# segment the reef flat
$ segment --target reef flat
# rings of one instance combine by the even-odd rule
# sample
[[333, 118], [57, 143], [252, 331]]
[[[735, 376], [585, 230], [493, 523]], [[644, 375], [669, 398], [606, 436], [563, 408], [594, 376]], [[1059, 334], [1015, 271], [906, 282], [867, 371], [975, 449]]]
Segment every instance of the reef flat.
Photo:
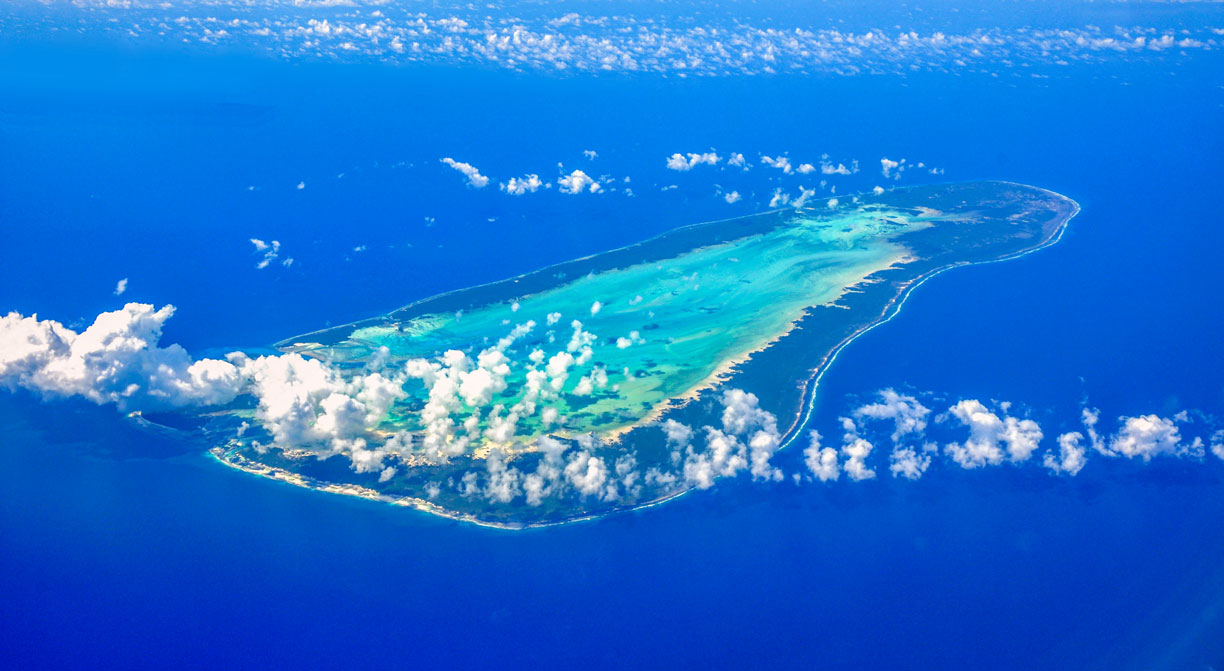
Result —
[[[767, 442], [766, 456], [798, 435], [822, 370], [852, 338], [896, 313], [908, 292], [943, 269], [1019, 256], [1055, 241], [1078, 208], [1073, 201], [1044, 189], [993, 181], [904, 188], [840, 198], [812, 208], [782, 210], [679, 228], [645, 242], [500, 281], [424, 299], [380, 317], [290, 338], [276, 345], [279, 350], [316, 360], [347, 375], [383, 374], [396, 387], [376, 425], [361, 436], [361, 460], [332, 446], [286, 445], [260, 426], [260, 408], [238, 405], [207, 415], [203, 430], [221, 461], [237, 468], [304, 486], [392, 502], [478, 523], [515, 528], [562, 522], [650, 504], [708, 484], [709, 473], [690, 468], [696, 446], [675, 434], [709, 427], [707, 451], [724, 437], [747, 458], [753, 441]], [[736, 438], [727, 416], [731, 389], [750, 391], [757, 428]], [[773, 472], [753, 461], [752, 474], [768, 478]]]

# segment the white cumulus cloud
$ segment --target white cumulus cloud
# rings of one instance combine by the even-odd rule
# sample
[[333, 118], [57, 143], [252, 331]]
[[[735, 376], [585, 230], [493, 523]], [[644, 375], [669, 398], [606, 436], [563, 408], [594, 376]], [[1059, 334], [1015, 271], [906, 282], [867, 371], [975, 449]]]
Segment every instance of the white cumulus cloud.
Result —
[[602, 189], [601, 185], [583, 171], [576, 169], [569, 174], [559, 178], [558, 183], [561, 192], [567, 194], [575, 195], [586, 191], [592, 193], [597, 193]]
[[1175, 420], [1150, 414], [1134, 417], [1121, 417], [1121, 429], [1109, 439], [1107, 450], [1111, 453], [1131, 458], [1140, 458], [1147, 461], [1156, 456], [1162, 455], [1179, 456], [1195, 450], [1201, 454], [1202, 446], [1200, 440], [1188, 444], [1183, 442]]
[[672, 154], [666, 161], [666, 167], [671, 170], [682, 171], [688, 171], [697, 166], [702, 165], [716, 165], [721, 159], [714, 151], [703, 153], [688, 153], [687, 155], [679, 153]]
[[510, 195], [523, 195], [527, 193], [533, 193], [543, 186], [543, 183], [537, 174], [529, 174], [521, 178], [513, 177], [500, 185], [501, 190]]
[[785, 174], [791, 174], [794, 169], [788, 157], [782, 156], [775, 157], [765, 156], [761, 156], [761, 164], [781, 170]]
[[175, 308], [168, 305], [158, 309], [149, 304], [129, 303], [123, 309], [100, 314], [88, 328], [78, 333], [53, 320], [41, 320], [12, 313], [0, 318], [0, 383], [10, 388], [23, 388], [49, 396], [81, 396], [99, 404], [113, 403], [124, 409], [149, 409], [222, 404], [232, 401], [242, 386], [242, 374], [230, 361], [207, 359], [196, 361], [179, 345], [160, 346], [159, 342], [164, 323], [173, 315]]
[[476, 188], [482, 188], [488, 185], [489, 178], [481, 174], [478, 169], [469, 163], [457, 161], [449, 157], [441, 158], [441, 162], [465, 175], [470, 186]]
[[976, 468], [988, 465], [998, 465], [1007, 458], [1016, 463], [1026, 461], [1038, 445], [1042, 437], [1041, 429], [1034, 421], [1007, 416], [1001, 418], [989, 410], [978, 400], [969, 399], [961, 401], [949, 409], [949, 415], [970, 429], [970, 436], [962, 443], [950, 443], [944, 448], [954, 461], [964, 468]]

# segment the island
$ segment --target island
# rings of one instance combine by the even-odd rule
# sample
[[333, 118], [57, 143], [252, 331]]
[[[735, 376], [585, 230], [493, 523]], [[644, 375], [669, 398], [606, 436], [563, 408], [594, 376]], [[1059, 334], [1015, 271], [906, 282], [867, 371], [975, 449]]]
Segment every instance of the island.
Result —
[[[763, 460], [802, 434], [821, 375], [845, 345], [898, 312], [911, 290], [950, 268], [1018, 257], [1056, 242], [1079, 206], [1051, 191], [1009, 182], [980, 181], [890, 189], [832, 199], [810, 208], [790, 208], [678, 228], [644, 242], [500, 281], [427, 298], [376, 318], [293, 337], [275, 345], [280, 351], [318, 360], [351, 375], [398, 370], [396, 393], [379, 425], [361, 438], [378, 467], [365, 467], [330, 450], [281, 445], [259, 423], [259, 408], [243, 401], [202, 416], [201, 430], [219, 461], [244, 471], [315, 489], [360, 496], [486, 525], [515, 529], [560, 523], [656, 504], [740, 470], [768, 480], [782, 477]], [[700, 455], [720, 450], [721, 462]]]

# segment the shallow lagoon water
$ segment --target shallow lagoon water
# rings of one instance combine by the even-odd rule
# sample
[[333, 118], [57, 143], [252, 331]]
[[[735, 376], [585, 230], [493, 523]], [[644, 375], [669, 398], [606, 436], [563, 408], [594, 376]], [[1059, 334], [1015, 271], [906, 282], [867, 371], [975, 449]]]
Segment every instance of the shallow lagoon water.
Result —
[[[575, 327], [594, 335], [598, 361], [575, 367], [566, 381], [556, 405], [569, 420], [566, 433], [601, 432], [630, 426], [650, 411], [701, 386], [727, 361], [738, 360], [784, 334], [809, 306], [834, 303], [848, 287], [903, 260], [908, 252], [888, 239], [932, 224], [899, 211], [861, 211], [852, 205], [844, 215], [828, 217], [818, 212], [788, 220], [776, 214], [760, 215], [732, 228], [719, 228], [706, 234], [708, 241], [689, 251], [669, 258], [651, 259], [570, 279], [566, 274], [579, 271], [565, 266], [541, 272], [553, 276], [555, 287], [515, 296], [517, 280], [499, 283], [498, 293], [512, 298], [449, 313], [425, 313], [425, 307], [405, 308], [402, 320], [356, 327], [344, 341], [321, 348], [293, 346], [291, 351], [303, 351], [330, 361], [366, 363], [385, 346], [393, 363], [413, 358], [437, 357], [449, 349], [477, 353], [529, 321], [535, 328], [504, 349], [518, 366], [506, 380], [512, 392], [496, 399], [508, 407], [523, 399], [526, 354], [538, 348], [550, 357], [565, 349]], [[607, 371], [614, 391], [589, 400], [571, 396], [582, 375], [595, 365]], [[527, 440], [545, 431], [538, 425], [519, 434]], [[588, 401], [570, 408], [564, 399]], [[308, 335], [287, 342], [311, 341]], [[740, 236], [722, 243], [720, 236]], [[406, 412], [402, 421], [414, 421]], [[786, 227], [774, 228], [781, 219]]]

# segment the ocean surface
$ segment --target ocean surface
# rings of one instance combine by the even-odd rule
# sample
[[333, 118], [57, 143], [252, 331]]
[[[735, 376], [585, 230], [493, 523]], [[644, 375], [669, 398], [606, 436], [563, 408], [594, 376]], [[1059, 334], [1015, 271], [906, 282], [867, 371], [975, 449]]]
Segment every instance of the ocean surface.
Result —
[[[261, 348], [290, 335], [381, 314], [411, 301], [634, 242], [680, 225], [763, 210], [775, 185], [762, 173], [669, 173], [663, 165], [670, 153], [707, 150], [861, 160], [863, 170], [838, 189], [866, 191], [880, 182], [879, 157], [909, 157], [946, 170], [909, 183], [1001, 178], [1058, 191], [1083, 207], [1059, 244], [1021, 259], [948, 272], [917, 289], [899, 316], [850, 345], [823, 378], [811, 427], [836, 436], [839, 416], [884, 386], [1011, 402], [1027, 407], [1048, 436], [1078, 428], [1082, 402], [1101, 408], [1103, 424], [1140, 413], [1224, 412], [1224, 302], [1218, 261], [1224, 238], [1224, 80], [1220, 57], [1056, 66], [1023, 77], [942, 74], [685, 78], [626, 74], [571, 76], [427, 65], [287, 61], [234, 51], [138, 50], [104, 41], [21, 39], [0, 46], [0, 306], [78, 325], [129, 300], [178, 306], [164, 336], [198, 355]], [[0, 667], [502, 667], [667, 668], [1210, 669], [1224, 664], [1224, 462], [1092, 460], [1076, 478], [1054, 478], [1036, 466], [966, 471], [944, 466], [913, 482], [892, 478], [800, 486], [732, 480], [647, 510], [549, 529], [514, 532], [483, 529], [377, 503], [290, 487], [225, 468], [195, 446], [139, 431], [112, 408], [0, 394]], [[633, 179], [613, 193], [567, 197], [552, 191], [519, 198], [469, 189], [439, 158], [473, 162], [487, 175], [555, 174], [556, 164]], [[260, 268], [249, 238], [276, 239], [293, 265]], [[788, 474], [802, 468], [797, 445], [776, 457]], [[723, 181], [746, 197], [728, 205], [714, 186]]]

